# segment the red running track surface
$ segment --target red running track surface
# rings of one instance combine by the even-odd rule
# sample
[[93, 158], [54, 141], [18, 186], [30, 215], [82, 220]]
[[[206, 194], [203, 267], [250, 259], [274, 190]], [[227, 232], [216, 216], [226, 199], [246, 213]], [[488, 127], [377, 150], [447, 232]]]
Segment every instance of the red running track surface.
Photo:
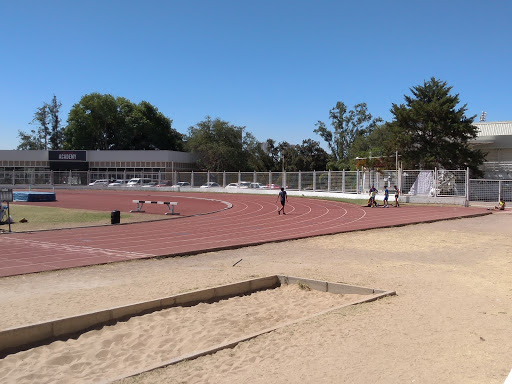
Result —
[[[119, 210], [124, 213], [136, 208], [132, 200], [177, 201], [180, 217], [160, 221], [25, 233], [0, 234], [0, 277], [29, 273], [160, 256], [175, 256], [321, 235], [426, 222], [487, 214], [487, 210], [480, 208], [422, 206], [405, 206], [398, 208], [368, 208], [346, 203], [324, 200], [289, 197], [285, 215], [277, 215], [278, 204], [274, 195], [223, 194], [211, 193], [186, 193], [94, 190], [90, 191], [57, 190], [57, 202], [39, 203], [14, 203], [100, 210], [106, 211]], [[164, 205], [144, 204], [147, 213], [163, 213], [168, 209]]]

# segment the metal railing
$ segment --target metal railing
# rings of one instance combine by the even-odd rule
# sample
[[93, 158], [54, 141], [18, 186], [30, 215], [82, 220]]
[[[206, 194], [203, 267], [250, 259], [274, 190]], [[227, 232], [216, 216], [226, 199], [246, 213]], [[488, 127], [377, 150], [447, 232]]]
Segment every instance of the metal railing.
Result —
[[[172, 184], [176, 184], [181, 181], [190, 183], [192, 187], [199, 187], [209, 182], [214, 182], [223, 187], [231, 183], [250, 182], [276, 187], [284, 186], [289, 190], [366, 194], [373, 185], [379, 190], [383, 190], [385, 186], [392, 188], [396, 185], [406, 195], [451, 196], [466, 196], [467, 190], [467, 170], [435, 170], [334, 171], [290, 172], [183, 172], [179, 171], [169, 172], [140, 172], [126, 171], [118, 172], [76, 171], [25, 171], [17, 170], [0, 173], [0, 185], [87, 185], [96, 180], [128, 180], [132, 178], [146, 178], [158, 183], [168, 181]], [[491, 187], [492, 183], [480, 185], [476, 183], [474, 188], [483, 188], [487, 184], [493, 190], [498, 187]], [[509, 184], [503, 181], [505, 190]], [[489, 192], [493, 197], [496, 192]], [[477, 197], [482, 193], [475, 193]]]

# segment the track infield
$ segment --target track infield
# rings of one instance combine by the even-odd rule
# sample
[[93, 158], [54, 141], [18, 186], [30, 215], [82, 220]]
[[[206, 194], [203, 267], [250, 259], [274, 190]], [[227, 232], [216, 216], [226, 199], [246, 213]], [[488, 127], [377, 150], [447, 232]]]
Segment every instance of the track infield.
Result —
[[[38, 203], [19, 203], [25, 204], [105, 211], [119, 210], [121, 214], [137, 208], [132, 200], [171, 201], [179, 202], [176, 211], [180, 213], [179, 218], [159, 221], [24, 233], [0, 234], [0, 277], [146, 258], [187, 255], [259, 244], [353, 231], [364, 230], [484, 215], [490, 213], [484, 208], [425, 206], [403, 206], [399, 208], [369, 208], [341, 202], [315, 199], [289, 197], [285, 215], [277, 215], [278, 204], [274, 195], [225, 194], [219, 193], [179, 193], [158, 191], [58, 190], [56, 202]], [[167, 209], [164, 205], [146, 204], [143, 209], [148, 213], [164, 214]]]

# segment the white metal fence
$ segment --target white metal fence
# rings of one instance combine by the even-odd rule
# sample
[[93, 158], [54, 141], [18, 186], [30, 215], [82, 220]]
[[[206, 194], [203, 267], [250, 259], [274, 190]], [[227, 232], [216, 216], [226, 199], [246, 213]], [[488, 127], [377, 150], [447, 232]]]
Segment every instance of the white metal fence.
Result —
[[469, 196], [469, 201], [490, 202], [496, 202], [503, 198], [507, 202], [512, 201], [512, 180], [499, 180], [477, 179], [470, 179]]
[[468, 185], [468, 170], [438, 170], [396, 170], [374, 171], [323, 171], [301, 172], [161, 172], [154, 173], [144, 172], [137, 173], [125, 171], [121, 172], [63, 171], [7, 171], [0, 174], [0, 185], [87, 185], [95, 180], [102, 179], [114, 180], [119, 179], [127, 180], [137, 177], [150, 179], [158, 183], [166, 181], [176, 184], [181, 181], [190, 183], [192, 188], [200, 186], [208, 182], [217, 182], [222, 188], [231, 183], [238, 183], [244, 181], [262, 184], [266, 186], [284, 186], [290, 190], [325, 192], [334, 192], [358, 194], [366, 194], [372, 185], [379, 190], [383, 190], [385, 186], [392, 189], [396, 185], [402, 191], [402, 195], [414, 195], [438, 197], [447, 196], [469, 196], [470, 200], [483, 201], [496, 201], [500, 195], [510, 200], [512, 181], [470, 180], [472, 184]]

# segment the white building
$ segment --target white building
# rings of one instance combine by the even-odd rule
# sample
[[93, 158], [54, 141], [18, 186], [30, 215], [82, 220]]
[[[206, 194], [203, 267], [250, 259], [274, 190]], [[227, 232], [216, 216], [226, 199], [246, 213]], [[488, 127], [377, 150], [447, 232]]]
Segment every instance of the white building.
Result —
[[50, 170], [59, 171], [74, 170], [78, 171], [111, 172], [121, 172], [125, 171], [134, 172], [170, 172], [174, 170], [190, 171], [194, 169], [195, 157], [192, 153], [163, 150], [134, 151], [128, 150], [39, 150], [0, 150], [0, 171], [21, 171], [25, 170], [46, 171]]
[[483, 122], [473, 123], [479, 130], [477, 138], [472, 142], [472, 146], [483, 151], [486, 155], [486, 160], [483, 166], [484, 177], [488, 179], [493, 179], [512, 180], [512, 121], [503, 121], [499, 122]]

